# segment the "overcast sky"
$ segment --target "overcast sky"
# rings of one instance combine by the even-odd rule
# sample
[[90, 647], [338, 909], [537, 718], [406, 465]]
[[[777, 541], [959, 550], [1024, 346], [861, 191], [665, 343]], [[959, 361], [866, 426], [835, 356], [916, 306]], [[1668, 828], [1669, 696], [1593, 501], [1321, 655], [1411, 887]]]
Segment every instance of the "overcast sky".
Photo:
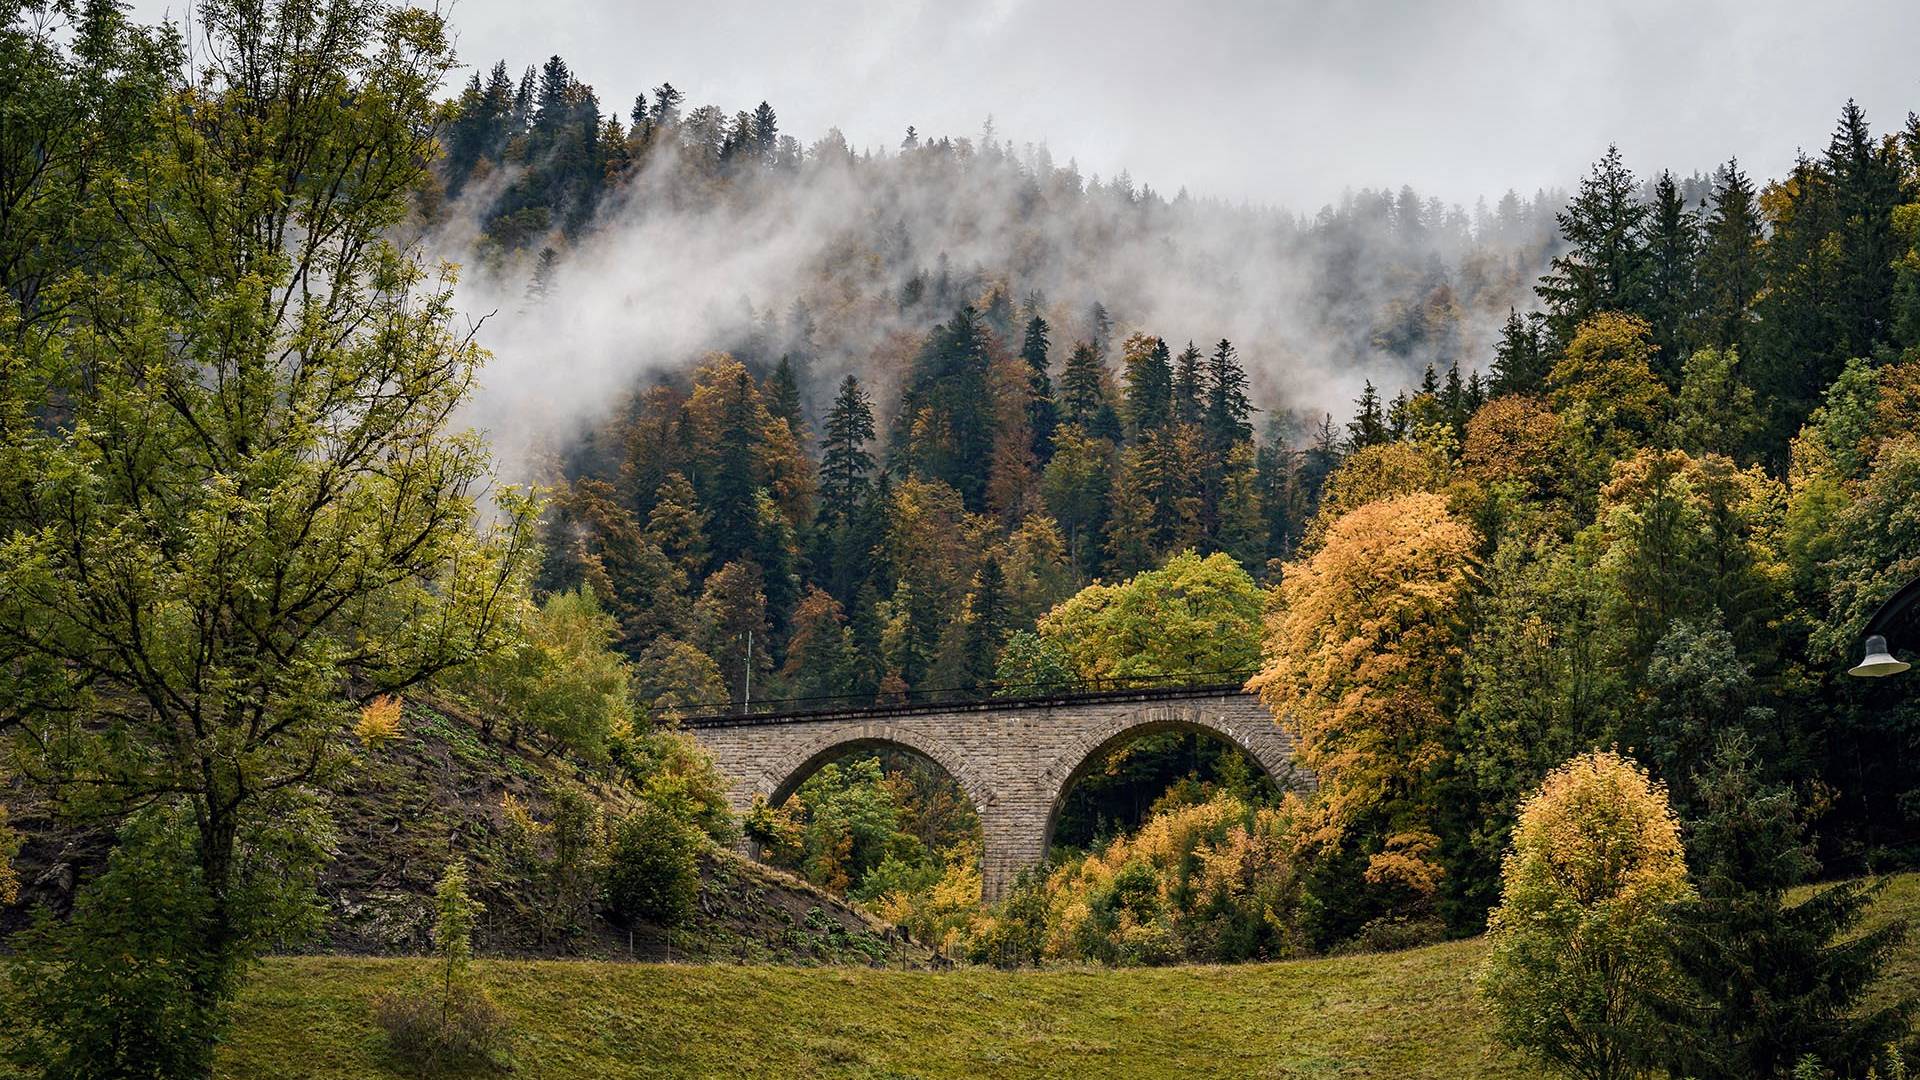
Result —
[[[1351, 187], [1411, 184], [1450, 201], [1569, 183], [1613, 140], [1637, 171], [1706, 169], [1736, 153], [1759, 176], [1779, 176], [1798, 148], [1821, 149], [1844, 99], [1856, 97], [1880, 131], [1920, 108], [1920, 0], [1198, 0], [816, 0], [783, 3], [746, 0], [457, 0], [453, 13], [462, 59], [483, 69], [503, 57], [516, 72], [557, 52], [624, 117], [636, 92], [670, 80], [692, 104], [717, 103], [729, 112], [769, 99], [787, 132], [808, 143], [836, 124], [856, 147], [896, 145], [908, 123], [933, 134], [976, 135], [990, 113], [1002, 137], [1047, 143], [1056, 157], [1107, 177], [1122, 168], [1169, 195], [1178, 189], [1311, 211]], [[180, 9], [182, 0], [137, 0], [144, 15]]]

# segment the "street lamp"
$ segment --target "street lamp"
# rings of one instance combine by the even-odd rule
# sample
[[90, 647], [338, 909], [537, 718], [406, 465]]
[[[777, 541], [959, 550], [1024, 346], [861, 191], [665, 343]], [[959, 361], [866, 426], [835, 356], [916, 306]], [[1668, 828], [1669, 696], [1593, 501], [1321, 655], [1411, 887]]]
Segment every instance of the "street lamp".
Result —
[[1898, 674], [1909, 670], [1911, 665], [1894, 657], [1891, 652], [1887, 635], [1905, 615], [1920, 608], [1920, 579], [1916, 579], [1899, 590], [1886, 600], [1869, 620], [1865, 628], [1864, 655], [1861, 663], [1849, 669], [1848, 674], [1863, 677], [1881, 677]]

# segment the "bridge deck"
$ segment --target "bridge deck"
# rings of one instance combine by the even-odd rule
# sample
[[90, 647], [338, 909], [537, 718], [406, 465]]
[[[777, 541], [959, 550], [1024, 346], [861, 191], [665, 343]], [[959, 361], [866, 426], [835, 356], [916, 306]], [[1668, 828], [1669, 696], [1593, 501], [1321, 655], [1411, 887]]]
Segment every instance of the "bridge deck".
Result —
[[1147, 702], [1212, 697], [1245, 692], [1243, 681], [1202, 685], [1146, 687], [1066, 692], [1020, 697], [1002, 697], [880, 704], [868, 706], [694, 714], [680, 719], [686, 728], [713, 728], [948, 714], [952, 715], [1043, 708], [1066, 708], [1093, 704]]

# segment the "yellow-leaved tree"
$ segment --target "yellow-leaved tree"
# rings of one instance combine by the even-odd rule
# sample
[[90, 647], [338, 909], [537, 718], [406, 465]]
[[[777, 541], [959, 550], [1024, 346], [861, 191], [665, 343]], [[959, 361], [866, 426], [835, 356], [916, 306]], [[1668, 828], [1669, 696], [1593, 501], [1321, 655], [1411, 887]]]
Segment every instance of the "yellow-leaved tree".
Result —
[[1489, 921], [1492, 950], [1482, 974], [1482, 989], [1494, 1011], [1498, 1039], [1555, 1071], [1592, 1080], [1641, 1076], [1634, 1044], [1649, 1031], [1644, 1002], [1667, 976], [1662, 942], [1668, 910], [1691, 895], [1678, 824], [1662, 785], [1651, 782], [1642, 768], [1615, 753], [1602, 751], [1578, 756], [1552, 772], [1520, 811], [1512, 849], [1504, 861], [1502, 900]]
[[1433, 818], [1433, 778], [1443, 759], [1464, 635], [1460, 616], [1473, 585], [1471, 566], [1478, 540], [1473, 528], [1450, 513], [1445, 496], [1419, 491], [1364, 504], [1334, 519], [1315, 554], [1285, 569], [1278, 603], [1267, 619], [1264, 668], [1249, 684], [1299, 741], [1298, 758], [1319, 780], [1308, 839], [1326, 851], [1365, 852], [1367, 883], [1384, 889], [1390, 909], [1416, 909], [1438, 889], [1441, 876]]

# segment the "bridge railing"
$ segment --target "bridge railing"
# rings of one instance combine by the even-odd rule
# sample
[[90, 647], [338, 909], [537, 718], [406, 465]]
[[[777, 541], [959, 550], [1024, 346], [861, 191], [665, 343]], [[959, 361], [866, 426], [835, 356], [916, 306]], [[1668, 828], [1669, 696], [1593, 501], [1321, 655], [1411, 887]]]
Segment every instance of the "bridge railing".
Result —
[[833, 695], [705, 702], [683, 706], [676, 711], [680, 719], [690, 722], [745, 719], [758, 716], [799, 716], [921, 706], [960, 705], [1107, 694], [1138, 690], [1193, 690], [1243, 683], [1256, 672], [1245, 669], [1156, 675], [1133, 675], [1020, 683], [987, 683], [969, 687], [926, 688], [861, 695]]

